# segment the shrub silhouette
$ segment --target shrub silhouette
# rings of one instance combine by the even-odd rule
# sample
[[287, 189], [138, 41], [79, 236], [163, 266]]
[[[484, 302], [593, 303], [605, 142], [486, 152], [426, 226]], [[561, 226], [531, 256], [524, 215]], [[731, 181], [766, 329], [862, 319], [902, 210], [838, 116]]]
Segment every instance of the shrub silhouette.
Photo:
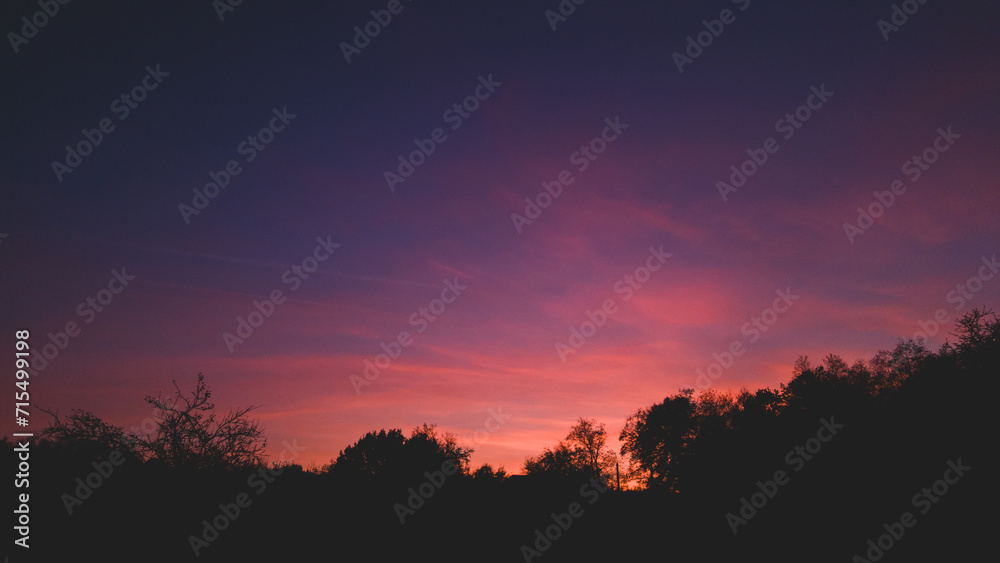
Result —
[[324, 468], [324, 472], [341, 482], [370, 482], [376, 480], [409, 480], [425, 471], [439, 469], [446, 460], [455, 465], [464, 476], [469, 473], [469, 458], [474, 449], [458, 446], [455, 436], [448, 434], [439, 437], [435, 425], [425, 425], [413, 429], [409, 438], [405, 438], [400, 428], [367, 433], [354, 444], [341, 451], [336, 459]]

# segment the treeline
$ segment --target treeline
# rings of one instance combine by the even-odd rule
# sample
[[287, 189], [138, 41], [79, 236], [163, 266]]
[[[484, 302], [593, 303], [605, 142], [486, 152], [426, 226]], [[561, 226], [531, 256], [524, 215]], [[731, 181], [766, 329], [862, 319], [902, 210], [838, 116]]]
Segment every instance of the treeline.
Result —
[[[789, 381], [778, 388], [730, 393], [684, 389], [634, 413], [620, 431], [621, 451], [610, 450], [604, 425], [582, 417], [562, 441], [525, 460], [522, 477], [492, 466], [469, 467], [471, 449], [426, 423], [405, 435], [401, 429], [370, 431], [323, 467], [310, 472], [286, 460], [267, 463], [262, 454], [266, 443], [261, 425], [249, 418], [255, 406], [217, 415], [201, 375], [193, 392], [146, 398], [157, 414], [151, 433], [130, 432], [82, 410], [54, 419], [32, 451], [33, 544], [46, 553], [101, 554], [107, 560], [202, 560], [261, 560], [296, 553], [371, 560], [432, 555], [442, 560], [539, 561], [648, 558], [650, 552], [683, 560], [749, 559], [835, 561], [962, 559], [983, 544], [992, 524], [977, 514], [992, 510], [993, 476], [992, 414], [1000, 356], [1000, 321], [992, 312], [975, 310], [959, 320], [954, 341], [933, 352], [910, 340], [851, 365], [832, 353], [816, 365], [800, 356]], [[13, 441], [5, 441], [10, 466], [16, 465]]]

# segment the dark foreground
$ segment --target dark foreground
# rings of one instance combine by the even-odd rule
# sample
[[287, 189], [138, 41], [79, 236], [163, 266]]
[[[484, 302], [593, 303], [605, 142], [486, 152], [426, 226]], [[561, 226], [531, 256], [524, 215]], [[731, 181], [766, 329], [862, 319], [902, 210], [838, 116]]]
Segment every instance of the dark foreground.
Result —
[[[3, 551], [12, 563], [23, 561], [403, 561], [778, 561], [841, 562], [979, 561], [991, 552], [996, 523], [995, 399], [1000, 352], [1000, 323], [966, 337], [956, 350], [926, 356], [890, 388], [873, 391], [873, 380], [852, 369], [840, 373], [819, 369], [799, 374], [781, 389], [781, 410], [752, 410], [750, 398], [725, 417], [704, 417], [696, 439], [686, 439], [680, 449], [656, 454], [678, 460], [666, 474], [676, 476], [676, 484], [656, 490], [616, 491], [585, 477], [517, 476], [504, 479], [443, 474], [440, 466], [367, 478], [305, 472], [299, 467], [218, 472], [185, 472], [159, 462], [73, 454], [42, 442], [30, 452], [30, 550], [15, 547], [11, 536]], [[3, 452], [9, 469], [17, 467], [15, 444], [8, 442]], [[660, 437], [673, 431], [661, 421]], [[714, 431], [704, 422], [719, 421]]]

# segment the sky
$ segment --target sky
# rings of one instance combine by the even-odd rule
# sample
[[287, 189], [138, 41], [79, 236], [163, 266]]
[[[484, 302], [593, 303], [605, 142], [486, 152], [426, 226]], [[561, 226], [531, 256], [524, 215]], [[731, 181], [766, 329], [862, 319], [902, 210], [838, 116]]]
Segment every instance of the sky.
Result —
[[[219, 411], [255, 404], [274, 460], [294, 443], [297, 463], [322, 466], [368, 431], [433, 424], [475, 450], [471, 462], [519, 472], [525, 459], [562, 440], [579, 416], [605, 423], [613, 448], [626, 417], [688, 387], [733, 392], [787, 383], [797, 356], [867, 359], [903, 338], [923, 337], [932, 351], [945, 342], [962, 313], [1000, 303], [1000, 184], [1000, 83], [995, 2], [759, 2], [428, 2], [402, 2], [77, 3], [7, 2], [0, 10], [2, 87], [0, 161], [0, 345], [13, 355], [16, 330], [29, 330], [33, 349], [29, 431], [45, 428], [47, 410], [85, 409], [127, 429], [148, 427], [155, 413], [142, 398], [191, 388], [202, 372]], [[9, 413], [0, 420], [0, 435], [21, 431]], [[13, 383], [3, 384], [4, 411], [13, 404]]]

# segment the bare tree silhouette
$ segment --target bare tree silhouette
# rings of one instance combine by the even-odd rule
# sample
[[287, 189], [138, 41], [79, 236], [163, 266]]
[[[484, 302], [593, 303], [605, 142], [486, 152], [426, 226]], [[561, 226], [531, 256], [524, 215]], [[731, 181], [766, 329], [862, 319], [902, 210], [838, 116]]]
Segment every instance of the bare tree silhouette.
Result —
[[165, 398], [161, 395], [156, 397], [146, 396], [146, 402], [162, 411], [163, 415], [158, 430], [154, 435], [137, 439], [141, 449], [147, 455], [174, 467], [194, 469], [219, 468], [239, 468], [263, 465], [263, 454], [266, 444], [262, 428], [257, 421], [250, 420], [247, 415], [259, 405], [245, 407], [234, 410], [219, 419], [214, 411], [214, 403], [209, 402], [212, 394], [204, 382], [204, 375], [199, 372], [195, 389], [188, 398], [173, 381], [176, 396]]

